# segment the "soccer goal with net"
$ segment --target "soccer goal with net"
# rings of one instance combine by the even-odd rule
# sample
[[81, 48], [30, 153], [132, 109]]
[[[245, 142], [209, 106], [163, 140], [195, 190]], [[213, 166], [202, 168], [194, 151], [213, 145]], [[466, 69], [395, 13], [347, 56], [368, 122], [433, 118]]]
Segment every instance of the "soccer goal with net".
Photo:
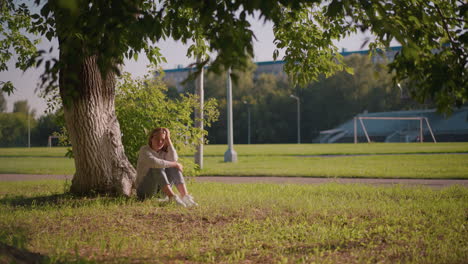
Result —
[[431, 136], [434, 143], [436, 143], [436, 140], [428, 120], [428, 118], [424, 117], [361, 117], [357, 116], [359, 117], [354, 117], [354, 143], [358, 143], [358, 132], [357, 134], [358, 124], [357, 125], [358, 119], [360, 124], [368, 143], [372, 142], [363, 120], [410, 120], [419, 121], [419, 125], [418, 132], [419, 132], [418, 139], [421, 143], [424, 142], [424, 121], [426, 124], [427, 128], [430, 133]]

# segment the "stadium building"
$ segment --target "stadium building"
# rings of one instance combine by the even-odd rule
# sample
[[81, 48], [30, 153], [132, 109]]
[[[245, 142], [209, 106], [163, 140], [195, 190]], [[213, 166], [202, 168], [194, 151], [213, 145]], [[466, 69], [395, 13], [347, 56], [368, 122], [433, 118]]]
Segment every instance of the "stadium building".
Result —
[[[169, 69], [164, 69], [165, 75], [163, 79], [166, 82], [176, 87], [178, 92], [182, 92], [185, 86], [181, 83], [188, 77], [193, 68], [183, 67], [183, 65], [178, 65], [177, 68]], [[254, 73], [254, 78], [259, 75], [264, 73], [269, 74], [277, 75], [281, 75], [285, 74], [283, 67], [286, 62], [281, 60], [279, 61], [270, 61], [256, 62], [256, 70]], [[374, 55], [371, 59], [373, 63], [378, 63], [386, 61], [392, 61], [395, 56], [397, 52], [401, 50], [400, 46], [396, 47], [391, 47], [384, 52], [385, 56], [379, 55]], [[346, 51], [344, 48], [340, 54], [344, 56], [348, 56], [354, 54], [368, 55], [370, 50], [354, 51]]]
[[319, 136], [314, 141], [318, 143], [349, 143], [354, 142], [355, 134], [358, 142], [368, 142], [368, 137], [371, 142], [420, 142], [420, 130], [422, 125], [423, 142], [433, 142], [431, 131], [434, 137], [437, 142], [445, 142], [468, 141], [468, 107], [463, 107], [456, 110], [449, 116], [437, 113], [436, 110], [425, 110], [403, 111], [385, 112], [367, 113], [361, 114], [333, 129], [321, 131]]

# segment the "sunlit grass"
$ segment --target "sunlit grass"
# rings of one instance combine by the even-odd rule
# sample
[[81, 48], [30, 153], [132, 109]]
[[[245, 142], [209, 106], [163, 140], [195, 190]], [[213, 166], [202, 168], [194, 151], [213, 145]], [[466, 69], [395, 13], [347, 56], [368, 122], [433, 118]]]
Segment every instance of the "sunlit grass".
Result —
[[33, 147], [29, 148], [0, 148], [0, 157], [64, 157], [66, 152], [67, 152], [67, 148], [65, 147]]
[[[326, 155], [349, 154], [392, 154], [415, 153], [439, 153], [468, 152], [468, 142], [454, 142], [448, 143], [447, 142], [434, 144], [435, 143], [382, 143], [338, 144], [270, 144], [234, 145], [235, 150], [239, 156], [286, 156], [309, 155]], [[218, 156], [222, 157], [227, 149], [227, 145], [205, 145], [205, 156]]]
[[379, 178], [468, 178], [468, 155], [455, 155], [446, 154], [442, 155], [387, 155], [365, 156], [329, 157], [254, 156], [250, 157], [239, 157], [238, 163], [225, 163], [222, 157], [209, 157], [205, 158], [205, 169], [200, 173], [203, 175], [224, 175], [253, 176], [257, 175], [266, 176], [300, 176], [323, 177], [344, 177]]
[[[355, 144], [269, 144], [235, 145], [234, 147], [239, 156], [255, 156], [262, 155], [273, 156], [318, 155], [355, 154], [363, 154], [416, 153], [439, 153], [468, 152], [468, 142], [459, 142], [447, 143], [435, 143], [375, 143], [369, 144], [365, 143]], [[61, 147], [57, 147], [47, 148], [43, 147], [41, 148], [0, 148], [0, 157], [63, 157], [67, 151], [67, 148]], [[204, 150], [205, 156], [223, 156], [227, 149], [227, 145], [205, 145]], [[192, 155], [192, 153], [185, 153], [185, 155]]]
[[[465, 153], [468, 149], [468, 143], [423, 143], [397, 143], [393, 144], [299, 144], [281, 145], [237, 145], [238, 163], [225, 163], [223, 157], [226, 146], [222, 145], [209, 145], [205, 147], [204, 169], [200, 171], [199, 175], [256, 176], [295, 176], [318, 177], [360, 177], [383, 178], [468, 178], [468, 154], [444, 154], [430, 155], [430, 153], [447, 153], [460, 152]], [[23, 174], [63, 174], [70, 175], [74, 173], [74, 163], [72, 159], [64, 158], [65, 148], [18, 148], [14, 149], [0, 148], [0, 173]], [[425, 153], [425, 155], [393, 155], [396, 153], [404, 154], [413, 153]], [[338, 156], [348, 154], [358, 156]], [[373, 154], [366, 157], [365, 154]]]
[[[468, 155], [438, 154], [440, 155], [390, 155], [331, 157], [305, 157], [283, 156], [240, 156], [237, 163], [225, 163], [222, 157], [205, 157], [205, 164], [204, 169], [200, 171], [200, 175], [241, 176], [292, 176], [315, 177], [349, 177], [372, 178], [435, 178], [458, 179], [468, 178]], [[49, 157], [7, 158], [0, 157], [0, 173], [15, 174], [43, 174], [72, 175], [74, 171], [74, 163], [73, 159]]]
[[0, 173], [9, 174], [44, 174], [71, 175], [75, 172], [74, 161], [75, 160], [63, 157], [0, 157]]
[[302, 263], [355, 263], [370, 262], [389, 263], [402, 262], [425, 263], [464, 263], [468, 257], [468, 231], [466, 224], [468, 205], [468, 189], [458, 186], [437, 190], [425, 188], [393, 187], [375, 187], [363, 185], [348, 185], [328, 184], [316, 186], [261, 184], [242, 184], [192, 183], [188, 187], [201, 205], [197, 208], [184, 209], [176, 206], [163, 206], [154, 200], [140, 202], [134, 199], [97, 197], [93, 198], [76, 198], [63, 193], [66, 188], [63, 181], [42, 181], [38, 182], [11, 182], [0, 185], [0, 242], [48, 256], [51, 262], [91, 261], [110, 263], [206, 262], [211, 263]]

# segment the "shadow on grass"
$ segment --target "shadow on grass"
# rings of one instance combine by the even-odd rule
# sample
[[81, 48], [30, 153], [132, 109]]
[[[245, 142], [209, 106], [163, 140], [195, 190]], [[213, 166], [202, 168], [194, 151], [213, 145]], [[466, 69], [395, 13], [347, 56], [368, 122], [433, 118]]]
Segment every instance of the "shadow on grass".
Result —
[[85, 259], [77, 256], [69, 258], [65, 260], [61, 259], [55, 259], [43, 254], [32, 252], [26, 249], [12, 246], [4, 243], [0, 242], [0, 263], [30, 264], [43, 264], [54, 263], [58, 264], [65, 263], [69, 264], [73, 263], [80, 264], [86, 264], [97, 263], [94, 261]]
[[72, 253], [59, 256], [50, 256], [31, 251], [25, 248], [28, 239], [20, 228], [15, 230], [15, 234], [10, 234], [9, 238], [14, 237], [13, 241], [9, 241], [14, 245], [5, 244], [5, 235], [0, 235], [0, 263], [31, 264], [60, 264], [64, 263], [71, 264], [88, 264], [105, 262], [108, 263], [161, 263], [161, 261], [165, 263], [169, 262], [178, 261], [183, 262], [187, 261], [187, 258], [179, 257], [171, 258], [167, 257], [162, 259], [160, 258], [157, 259], [146, 257], [137, 258], [131, 257], [98, 256], [98, 260], [91, 260]]
[[132, 203], [138, 200], [134, 198], [120, 197], [115, 197], [95, 196], [91, 197], [75, 196], [69, 193], [63, 193], [61, 194], [55, 194], [39, 196], [28, 197], [22, 196], [6, 196], [0, 199], [0, 205], [4, 205], [14, 207], [19, 207], [27, 209], [37, 208], [52, 207], [56, 208], [69, 207], [75, 208], [96, 205], [96, 204], [103, 205], [125, 204]]
[[[43, 254], [26, 249], [30, 239], [27, 238], [31, 231], [20, 225], [15, 225], [8, 228], [0, 228], [0, 264], [6, 263], [25, 264], [59, 264], [63, 263], [72, 264], [84, 264], [99, 263], [103, 262], [108, 263], [161, 263], [161, 259], [147, 258], [122, 257], [108, 256], [98, 256], [97, 260], [88, 259], [85, 257], [79, 256], [77, 252], [73, 253], [72, 249], [67, 252], [57, 256]], [[165, 263], [175, 260], [168, 257], [167, 261], [162, 261]]]
[[51, 263], [50, 258], [41, 254], [28, 251], [28, 250], [15, 247], [0, 242], [0, 263], [28, 263]]
[[51, 263], [51, 260], [47, 256], [37, 253], [32, 252], [26, 249], [26, 246], [28, 242], [28, 230], [23, 227], [19, 226], [14, 226], [16, 227], [7, 228], [0, 231], [0, 263]]
[[7, 196], [1, 199], [0, 200], [0, 204], [5, 205], [16, 207], [33, 207], [40, 206], [38, 207], [53, 205], [57, 205], [61, 204], [65, 200], [69, 201], [72, 196], [68, 194], [52, 194], [54, 195], [38, 196], [33, 197], [15, 196]]

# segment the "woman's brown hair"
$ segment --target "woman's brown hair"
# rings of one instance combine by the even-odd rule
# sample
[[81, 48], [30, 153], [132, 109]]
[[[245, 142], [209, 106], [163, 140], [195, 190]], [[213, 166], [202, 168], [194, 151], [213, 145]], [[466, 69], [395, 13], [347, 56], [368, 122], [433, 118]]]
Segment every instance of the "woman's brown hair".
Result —
[[[149, 135], [148, 140], [148, 144], [151, 148], [152, 146], [152, 137], [159, 133], [166, 134], [167, 137], [167, 134], [166, 129], [161, 127], [160, 127], [153, 129]], [[167, 149], [168, 147], [166, 143], [161, 150], [165, 152], [167, 152]]]

